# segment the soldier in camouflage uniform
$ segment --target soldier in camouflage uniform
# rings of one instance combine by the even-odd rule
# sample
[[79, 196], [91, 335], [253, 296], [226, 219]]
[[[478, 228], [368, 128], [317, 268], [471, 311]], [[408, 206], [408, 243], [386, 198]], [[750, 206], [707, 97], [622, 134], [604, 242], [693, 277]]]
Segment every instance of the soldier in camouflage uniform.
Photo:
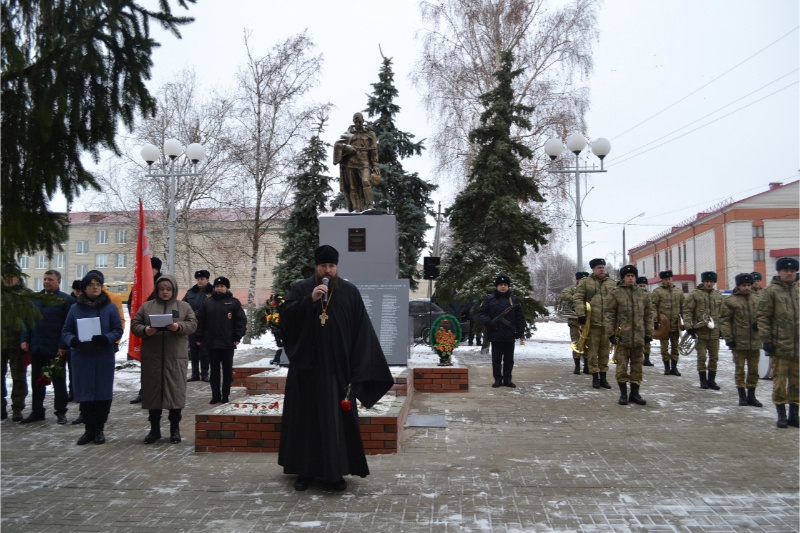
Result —
[[[755, 390], [759, 380], [758, 369], [760, 356], [761, 342], [758, 332], [757, 319], [757, 304], [756, 297], [752, 293], [753, 275], [743, 272], [735, 277], [736, 287], [728, 298], [724, 300], [720, 318], [720, 330], [727, 346], [732, 350], [735, 367], [735, 381], [739, 396], [739, 406], [753, 405], [759, 408], [763, 405], [755, 398]], [[747, 367], [747, 374], [745, 379], [745, 363]]]
[[589, 370], [593, 376], [592, 388], [612, 388], [607, 379], [607, 372], [610, 352], [608, 338], [611, 332], [607, 332], [604, 322], [604, 315], [608, 302], [615, 287], [615, 283], [605, 272], [605, 259], [597, 258], [590, 261], [591, 275], [581, 280], [576, 289], [573, 300], [579, 324], [584, 327], [587, 321], [586, 312], [586, 303], [590, 303], [591, 311], [590, 334], [588, 340], [588, 356]]
[[[19, 318], [11, 319], [4, 317], [4, 323], [0, 339], [2, 346], [0, 352], [2, 363], [2, 409], [0, 413], [0, 419], [6, 420], [8, 416], [6, 375], [10, 367], [12, 380], [11, 399], [12, 421], [18, 422], [23, 419], [22, 414], [28, 392], [27, 381], [27, 364], [23, 361], [24, 355], [19, 342], [21, 329], [24, 325]], [[6, 295], [13, 293], [21, 294], [30, 292], [22, 281], [20, 268], [15, 264], [10, 263], [3, 266], [2, 277], [4, 300]]]
[[[618, 403], [626, 406], [629, 401], [643, 406], [647, 402], [638, 394], [642, 379], [642, 363], [644, 346], [652, 341], [653, 311], [648, 295], [636, 285], [638, 270], [634, 265], [625, 265], [620, 270], [621, 279], [612, 292], [604, 313], [605, 329], [611, 333], [608, 338], [611, 344], [615, 344], [616, 378], [621, 393]], [[629, 381], [631, 390], [629, 397], [627, 391]]]
[[668, 339], [660, 340], [661, 354], [665, 369], [663, 375], [671, 375], [680, 376], [677, 366], [679, 358], [679, 346], [681, 325], [680, 320], [684, 306], [684, 296], [682, 291], [673, 285], [672, 279], [673, 275], [672, 270], [660, 271], [661, 285], [655, 289], [651, 295], [651, 300], [654, 311], [654, 328], [659, 321], [659, 314], [665, 315], [670, 322], [670, 334]]
[[[649, 283], [647, 277], [642, 276], [637, 278], [636, 282], [639, 287], [645, 292], [648, 298], [648, 302], [652, 305], [651, 300], [651, 295], [647, 288]], [[644, 344], [644, 362], [641, 364], [644, 366], [654, 366], [650, 359], [651, 347], [651, 343], [649, 342]]]
[[[588, 276], [589, 272], [578, 272], [574, 275], [576, 280], [575, 285], [565, 288], [559, 295], [559, 312], [566, 313], [569, 317], [567, 321], [569, 327], [571, 342], [575, 343], [579, 340], [580, 332], [578, 326], [577, 316], [571, 316], [574, 312], [574, 306], [573, 299], [574, 291], [581, 279]], [[582, 354], [572, 351], [572, 356], [574, 360], [574, 369], [573, 374], [579, 375], [581, 371], [580, 365]], [[584, 352], [583, 357], [583, 373], [587, 374], [589, 373], [586, 354]]]
[[[798, 417], [799, 385], [798, 366], [800, 359], [798, 321], [800, 317], [800, 308], [797, 285], [794, 280], [798, 271], [798, 260], [785, 257], [777, 260], [776, 267], [778, 273], [759, 298], [757, 315], [758, 327], [765, 352], [774, 360], [773, 389], [772, 401], [777, 406], [777, 428], [785, 428], [789, 425], [800, 427]], [[789, 417], [786, 416], [786, 403], [789, 403]]]
[[[755, 297], [756, 303], [756, 307], [760, 296], [764, 290], [762, 274], [754, 271], [751, 274], [753, 277], [754, 282], [751, 290], [751, 294]], [[774, 359], [767, 356], [769, 360], [769, 369], [764, 379], [768, 380], [772, 380], [773, 373], [774, 369]]]
[[[721, 309], [723, 304], [723, 297], [714, 287], [717, 280], [717, 273], [709, 271], [701, 273], [701, 284], [686, 297], [683, 314], [684, 323], [690, 336], [697, 339], [697, 370], [699, 375], [701, 388], [717, 390], [720, 388], [715, 381], [719, 353], [720, 339], [719, 321]], [[714, 321], [714, 329], [707, 326], [708, 318]]]

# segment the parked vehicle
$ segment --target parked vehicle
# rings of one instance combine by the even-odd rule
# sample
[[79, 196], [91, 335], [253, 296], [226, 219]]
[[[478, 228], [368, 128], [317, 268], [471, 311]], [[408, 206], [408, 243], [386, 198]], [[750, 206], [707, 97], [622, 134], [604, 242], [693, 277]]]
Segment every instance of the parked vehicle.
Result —
[[104, 285], [104, 289], [111, 293], [119, 295], [122, 299], [122, 304], [127, 304], [132, 290], [132, 282], [109, 282]]
[[[425, 298], [413, 299], [409, 301], [409, 313], [412, 323], [413, 339], [421, 339], [427, 344], [429, 341], [430, 327], [437, 318], [448, 313], [435, 303], [431, 303], [429, 299]], [[462, 334], [468, 333], [470, 325], [469, 322], [460, 322]]]

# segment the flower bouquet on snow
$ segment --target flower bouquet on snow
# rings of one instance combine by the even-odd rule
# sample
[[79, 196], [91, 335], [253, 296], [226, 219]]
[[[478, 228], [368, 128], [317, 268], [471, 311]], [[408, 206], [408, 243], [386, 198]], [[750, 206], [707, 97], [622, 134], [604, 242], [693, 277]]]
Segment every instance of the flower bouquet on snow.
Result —
[[51, 384], [53, 380], [63, 378], [64, 376], [64, 362], [62, 356], [59, 354], [52, 358], [48, 364], [43, 367], [41, 376], [37, 379], [37, 383], [46, 386]]
[[438, 366], [452, 366], [452, 353], [459, 343], [454, 332], [447, 330], [443, 327], [439, 327], [435, 334], [435, 344], [432, 346], [439, 356], [440, 361]]

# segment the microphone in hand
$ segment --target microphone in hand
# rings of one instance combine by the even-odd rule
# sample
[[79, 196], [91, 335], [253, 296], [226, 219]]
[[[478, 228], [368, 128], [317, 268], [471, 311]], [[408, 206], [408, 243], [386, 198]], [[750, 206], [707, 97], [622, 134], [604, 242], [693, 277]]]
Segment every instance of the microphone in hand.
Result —
[[[323, 277], [322, 280], [322, 284], [327, 288], [329, 283], [329, 279], [327, 277]], [[322, 297], [322, 299], [323, 303], [327, 303], [328, 296], [326, 291]]]

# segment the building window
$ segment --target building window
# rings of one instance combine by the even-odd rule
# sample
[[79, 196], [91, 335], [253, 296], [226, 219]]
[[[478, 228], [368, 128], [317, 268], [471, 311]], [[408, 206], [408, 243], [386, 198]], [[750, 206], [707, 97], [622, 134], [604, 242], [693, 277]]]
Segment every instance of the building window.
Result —
[[89, 253], [89, 244], [88, 240], [80, 240], [78, 241], [77, 242], [77, 251], [76, 253], [80, 255], [87, 254]]
[[96, 257], [95, 268], [107, 268], [108, 266], [108, 254], [96, 254]]
[[106, 230], [97, 230], [96, 233], [96, 244], [108, 244], [108, 234]]
[[686, 294], [690, 293], [689, 292], [689, 283], [687, 282], [682, 282], [682, 292]]
[[753, 234], [753, 238], [763, 238], [764, 236], [764, 226], [753, 226], [752, 229]]
[[127, 230], [116, 230], [116, 244], [127, 244]]
[[44, 254], [38, 254], [36, 257], [36, 264], [35, 268], [38, 269], [47, 269], [48, 267], [47, 256]]
[[678, 265], [679, 267], [682, 262], [681, 259], [681, 247], [679, 246], [677, 247], [678, 253]]
[[683, 245], [683, 255], [684, 263], [685, 265], [688, 261], [687, 250], [685, 242]]
[[60, 254], [56, 254], [54, 257], [54, 268], [59, 268], [61, 269], [65, 268], [66, 260], [65, 254], [61, 253]]
[[18, 262], [20, 269], [25, 269], [29, 268], [29, 257], [26, 255], [22, 255], [18, 256]]
[[754, 262], [764, 262], [765, 260], [765, 250], [761, 249], [759, 250], [754, 248], [753, 253], [753, 258]]
[[43, 290], [43, 278], [34, 278], [34, 290], [38, 292]]
[[118, 268], [126, 268], [127, 266], [127, 255], [125, 254], [116, 254], [116, 260], [115, 267]]
[[88, 270], [88, 265], [84, 264], [80, 264], [76, 266], [76, 277], [80, 279], [81, 279], [87, 274]]

